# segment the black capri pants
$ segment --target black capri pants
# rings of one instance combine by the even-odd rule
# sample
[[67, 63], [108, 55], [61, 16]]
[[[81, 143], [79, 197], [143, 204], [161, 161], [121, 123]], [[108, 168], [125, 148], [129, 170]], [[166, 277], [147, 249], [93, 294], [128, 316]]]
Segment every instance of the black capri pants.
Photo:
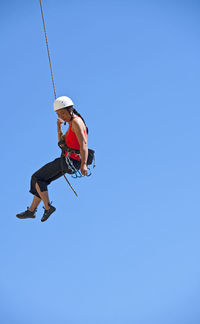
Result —
[[[47, 186], [53, 181], [57, 179], [66, 173], [71, 174], [75, 173], [70, 169], [70, 168], [66, 162], [64, 156], [59, 157], [61, 158], [57, 158], [51, 162], [46, 164], [32, 175], [31, 180], [30, 189], [30, 193], [40, 198], [40, 197], [35, 187], [37, 181], [37, 183], [41, 191], [42, 192], [47, 191]], [[79, 170], [80, 168], [81, 163], [77, 160], [71, 159], [71, 161], [76, 169]]]

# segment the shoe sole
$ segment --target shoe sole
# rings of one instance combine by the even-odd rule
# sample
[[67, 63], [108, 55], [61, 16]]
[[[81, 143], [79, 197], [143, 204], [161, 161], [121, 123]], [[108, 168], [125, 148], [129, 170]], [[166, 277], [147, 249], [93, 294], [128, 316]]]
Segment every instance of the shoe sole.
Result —
[[32, 216], [26, 217], [16, 215], [17, 218], [22, 219], [26, 219], [31, 218], [32, 219], [36, 218], [36, 216]]

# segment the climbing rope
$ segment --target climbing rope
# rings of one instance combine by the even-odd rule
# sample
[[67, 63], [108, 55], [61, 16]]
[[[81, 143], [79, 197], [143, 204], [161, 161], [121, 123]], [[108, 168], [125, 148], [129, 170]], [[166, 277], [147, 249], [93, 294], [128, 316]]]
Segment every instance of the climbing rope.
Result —
[[51, 61], [49, 48], [48, 43], [46, 30], [44, 16], [43, 11], [42, 4], [41, 0], [40, 1], [40, 5], [42, 18], [44, 31], [45, 35], [46, 44], [48, 56], [50, 68], [52, 81], [54, 93], [55, 100], [57, 96], [56, 95], [55, 84], [53, 76], [53, 73]]
[[[57, 96], [56, 95], [55, 84], [53, 74], [52, 66], [51, 61], [49, 48], [48, 44], [47, 35], [45, 24], [44, 16], [43, 11], [42, 4], [41, 0], [39, 0], [40, 2], [40, 6], [42, 18], [44, 31], [46, 43], [47, 50], [49, 62], [51, 74], [51, 76], [53, 87], [54, 94], [55, 100]], [[78, 197], [77, 193], [76, 192], [65, 175], [64, 173], [63, 175], [64, 177], [70, 187], [76, 196]]]

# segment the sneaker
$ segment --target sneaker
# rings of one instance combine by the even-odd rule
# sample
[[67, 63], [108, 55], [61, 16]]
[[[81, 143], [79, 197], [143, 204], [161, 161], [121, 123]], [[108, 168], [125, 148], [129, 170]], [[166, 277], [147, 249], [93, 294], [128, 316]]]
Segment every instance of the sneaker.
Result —
[[49, 203], [50, 209], [47, 210], [43, 207], [45, 209], [42, 219], [41, 217], [41, 222], [42, 222], [46, 221], [53, 212], [55, 212], [56, 208]]
[[20, 219], [35, 218], [36, 216], [35, 214], [37, 210], [37, 207], [33, 212], [29, 210], [29, 207], [27, 207], [27, 210], [23, 212], [16, 215], [16, 217], [18, 217]]

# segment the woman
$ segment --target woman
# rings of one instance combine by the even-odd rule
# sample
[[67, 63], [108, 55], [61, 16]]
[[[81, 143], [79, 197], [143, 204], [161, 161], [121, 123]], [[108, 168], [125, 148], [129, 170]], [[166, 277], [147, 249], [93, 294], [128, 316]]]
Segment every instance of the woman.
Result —
[[[69, 148], [81, 151], [80, 155], [75, 153], [67, 152], [60, 157], [45, 165], [32, 175], [30, 191], [34, 196], [31, 206], [24, 212], [17, 214], [16, 216], [21, 219], [34, 218], [39, 204], [42, 200], [44, 204], [44, 213], [41, 220], [42, 222], [46, 221], [49, 217], [56, 209], [55, 207], [50, 204], [47, 187], [51, 182], [57, 179], [66, 173], [71, 174], [80, 169], [82, 176], [86, 176], [88, 171], [87, 166], [88, 151], [87, 140], [87, 136], [88, 130], [84, 120], [80, 114], [74, 109], [72, 100], [69, 97], [63, 96], [56, 99], [54, 103], [54, 109], [58, 116], [57, 123], [58, 141], [65, 144]], [[69, 128], [64, 136], [61, 129], [62, 122], [69, 122]], [[62, 148], [65, 145], [61, 144]]]

